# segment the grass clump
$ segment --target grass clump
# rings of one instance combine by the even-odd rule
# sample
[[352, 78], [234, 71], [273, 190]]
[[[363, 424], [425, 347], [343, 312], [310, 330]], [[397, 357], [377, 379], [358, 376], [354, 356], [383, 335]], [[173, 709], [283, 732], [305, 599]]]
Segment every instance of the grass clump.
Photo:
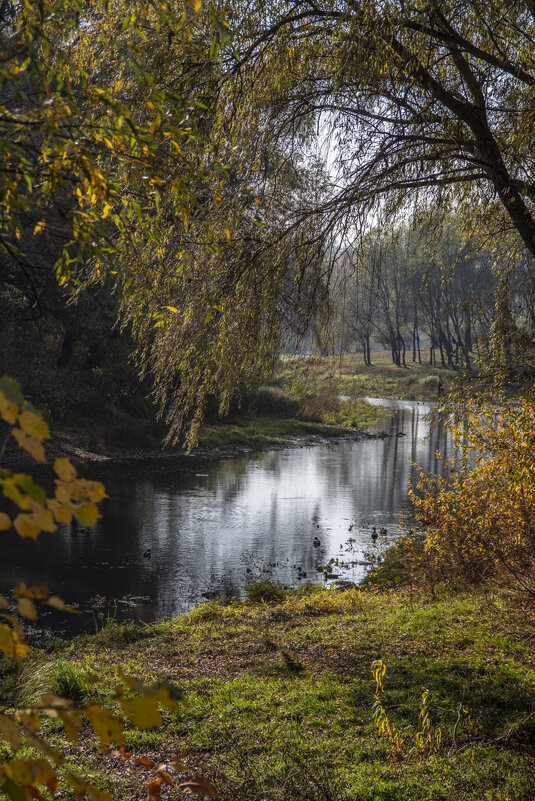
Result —
[[81, 706], [89, 700], [95, 698], [95, 686], [88, 678], [88, 671], [75, 662], [62, 659], [56, 659], [52, 661], [36, 662], [32, 660], [29, 664], [24, 666], [18, 684], [17, 700], [20, 706], [30, 706], [37, 703], [44, 694], [52, 694], [64, 698], [69, 701], [75, 706]]
[[282, 601], [286, 598], [287, 592], [287, 588], [282, 585], [265, 578], [250, 584], [246, 587], [246, 598], [248, 603], [277, 603]]

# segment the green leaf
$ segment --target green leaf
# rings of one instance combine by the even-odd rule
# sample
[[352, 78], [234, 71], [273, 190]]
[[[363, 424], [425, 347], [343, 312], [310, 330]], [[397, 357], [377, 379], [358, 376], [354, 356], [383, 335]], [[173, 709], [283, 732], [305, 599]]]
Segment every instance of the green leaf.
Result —
[[24, 399], [18, 382], [5, 375], [0, 378], [0, 389], [10, 401], [17, 404], [20, 407], [23, 403]]
[[1, 790], [13, 801], [28, 801], [28, 796], [26, 792], [18, 785], [9, 778], [6, 778], [4, 782], [0, 787]]
[[47, 499], [45, 491], [40, 486], [36, 484], [28, 474], [15, 474], [14, 478], [18, 486], [26, 492], [26, 494], [39, 503], [45, 505]]

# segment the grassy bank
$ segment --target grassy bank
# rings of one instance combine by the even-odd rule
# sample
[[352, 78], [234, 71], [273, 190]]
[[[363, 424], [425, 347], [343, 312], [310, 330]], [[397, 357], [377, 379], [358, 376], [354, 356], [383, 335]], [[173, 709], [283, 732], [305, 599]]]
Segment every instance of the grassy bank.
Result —
[[435, 400], [437, 396], [437, 387], [439, 373], [446, 380], [455, 375], [454, 371], [407, 361], [407, 368], [399, 368], [392, 364], [390, 353], [386, 351], [373, 351], [372, 356], [372, 367], [364, 366], [361, 354], [344, 354], [340, 357], [294, 357], [282, 360], [272, 383], [288, 394], [296, 396], [307, 394], [322, 395], [348, 395], [356, 397], [379, 397], [410, 400]]
[[[142, 798], [151, 773], [133, 763], [136, 756], [167, 764], [174, 754], [183, 754], [184, 770], [200, 770], [216, 783], [221, 798], [236, 801], [299, 799], [323, 801], [384, 801], [489, 800], [527, 801], [534, 798], [535, 756], [533, 749], [535, 660], [533, 655], [532, 614], [514, 614], [506, 597], [483, 592], [426, 597], [400, 592], [377, 595], [354, 590], [342, 592], [306, 587], [272, 603], [201, 606], [184, 618], [145, 627], [109, 627], [93, 638], [80, 639], [50, 655], [34, 654], [17, 679], [16, 701], [28, 705], [44, 692], [62, 693], [79, 705], [95, 698], [112, 706], [117, 668], [148, 681], [166, 681], [180, 686], [185, 693], [176, 711], [163, 710], [164, 726], [158, 730], [126, 732], [125, 749], [135, 753], [126, 762], [118, 752], [100, 754], [96, 742], [86, 734], [79, 745], [67, 745], [68, 763], [86, 771], [102, 788], [113, 789], [115, 799]], [[381, 659], [387, 667], [374, 716], [376, 687], [371, 663]], [[176, 788], [163, 787], [162, 798], [181, 798]], [[97, 685], [87, 680], [90, 672], [102, 678]], [[3, 693], [13, 682], [5, 675]]]

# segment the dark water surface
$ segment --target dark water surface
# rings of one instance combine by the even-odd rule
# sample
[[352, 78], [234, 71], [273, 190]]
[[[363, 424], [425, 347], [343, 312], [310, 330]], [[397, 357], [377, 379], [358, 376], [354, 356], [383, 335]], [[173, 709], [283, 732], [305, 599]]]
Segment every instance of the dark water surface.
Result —
[[[372, 548], [371, 527], [386, 528], [390, 542], [398, 533], [397, 511], [407, 509], [410, 458], [431, 472], [438, 469], [436, 450], [446, 453], [451, 446], [440, 426], [424, 441], [429, 428], [425, 419], [430, 403], [379, 401], [392, 407], [392, 416], [379, 429], [402, 436], [318, 445], [217, 458], [181, 457], [113, 464], [92, 464], [80, 469], [82, 475], [104, 481], [109, 497], [101, 506], [102, 518], [90, 531], [64, 525], [56, 534], [41, 534], [37, 544], [5, 533], [0, 570], [0, 585], [5, 591], [20, 581], [44, 581], [67, 602], [79, 604], [84, 615], [66, 616], [53, 611], [39, 621], [60, 630], [94, 631], [107, 615], [153, 620], [175, 615], [214, 595], [242, 596], [246, 582], [266, 574], [289, 585], [324, 580], [323, 570], [333, 556], [354, 563], [346, 570], [331, 568], [343, 577], [358, 581], [366, 572], [364, 553]], [[348, 538], [353, 538], [352, 552], [346, 552]]]

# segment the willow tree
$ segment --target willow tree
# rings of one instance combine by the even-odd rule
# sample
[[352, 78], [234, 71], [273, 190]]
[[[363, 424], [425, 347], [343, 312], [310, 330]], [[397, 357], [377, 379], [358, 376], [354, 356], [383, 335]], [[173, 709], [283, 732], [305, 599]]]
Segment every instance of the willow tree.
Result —
[[[292, 261], [304, 247], [314, 256], [306, 224], [288, 232], [288, 221], [306, 196], [318, 196], [318, 186], [310, 183], [311, 168], [289, 160], [281, 148], [257, 151], [257, 135], [237, 136], [229, 119], [232, 77], [220, 51], [231, 46], [227, 18], [213, 3], [100, 0], [96, 2], [43, 0], [30, 4], [3, 3], [0, 10], [3, 69], [0, 75], [0, 146], [3, 158], [0, 248], [6, 271], [16, 269], [28, 285], [29, 303], [43, 299], [41, 244], [54, 256], [59, 281], [70, 295], [100, 281], [115, 291], [120, 301], [121, 319], [137, 336], [140, 370], [153, 376], [156, 396], [167, 415], [172, 437], [193, 423], [192, 442], [208, 396], [216, 395], [223, 409], [240, 388], [251, 385], [274, 360], [283, 313], [293, 316], [294, 296], [309, 297], [308, 287], [296, 281]], [[276, 247], [279, 226], [285, 234]]]
[[[233, 0], [221, 11], [213, 4], [127, 0], [45, 0], [30, 4], [3, 4], [0, 142], [3, 157], [0, 244], [7, 258], [26, 265], [28, 238], [43, 237], [57, 249], [59, 278], [66, 283], [108, 281], [120, 296], [123, 319], [138, 337], [140, 368], [154, 377], [157, 397], [176, 437], [185, 423], [193, 423], [193, 438], [208, 396], [216, 396], [223, 410], [234, 393], [258, 380], [276, 356], [284, 323], [303, 329], [308, 314], [323, 301], [331, 267], [361, 226], [406, 207], [451, 201], [464, 207], [481, 230], [496, 231], [535, 254], [532, 136], [535, 22], [527, 6], [516, 2], [397, 2], [309, 0], [261, 3]], [[320, 143], [330, 135], [333, 148], [326, 168], [321, 166]]]
[[316, 210], [317, 228], [336, 233], [337, 242], [348, 241], [371, 224], [388, 223], [396, 215], [452, 206], [460, 213], [470, 234], [486, 245], [500, 245], [502, 256], [507, 250], [511, 263], [523, 250], [535, 256], [535, 151], [533, 143], [533, 91], [535, 83], [535, 20], [529, 4], [510, 0], [505, 2], [413, 0], [351, 0], [340, 3], [332, 0], [256, 3], [237, 0], [233, 5], [236, 20], [240, 20], [241, 43], [234, 68], [239, 79], [235, 115], [247, 129], [251, 118], [263, 120], [264, 146], [283, 137], [293, 147], [308, 147], [313, 136], [329, 142], [330, 190]]

